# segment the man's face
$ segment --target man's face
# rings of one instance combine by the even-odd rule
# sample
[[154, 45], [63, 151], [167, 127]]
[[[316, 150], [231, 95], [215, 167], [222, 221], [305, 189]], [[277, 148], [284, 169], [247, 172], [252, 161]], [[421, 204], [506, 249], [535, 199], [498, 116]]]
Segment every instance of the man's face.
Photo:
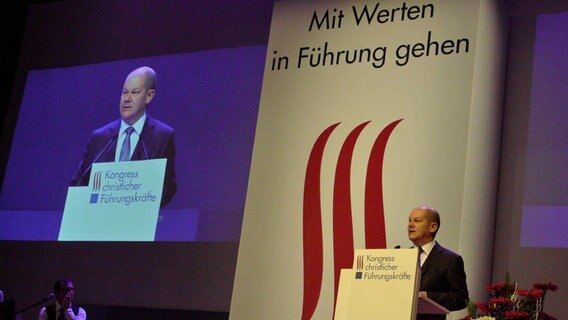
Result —
[[413, 242], [417, 246], [421, 246], [433, 240], [433, 234], [437, 229], [437, 224], [433, 222], [429, 222], [427, 218], [429, 214], [426, 210], [418, 208], [412, 211], [409, 216], [408, 228], [407, 228], [409, 240]]
[[155, 92], [153, 89], [147, 90], [144, 85], [145, 75], [135, 75], [126, 79], [123, 89], [120, 102], [120, 113], [123, 120], [127, 123], [131, 125], [141, 118], [145, 111], [146, 106], [152, 99]]
[[74, 294], [74, 290], [73, 283], [69, 281], [66, 282], [64, 281], [60, 283], [60, 288], [54, 292], [57, 301], [62, 305], [66, 307], [68, 307], [72, 301], [73, 299]]

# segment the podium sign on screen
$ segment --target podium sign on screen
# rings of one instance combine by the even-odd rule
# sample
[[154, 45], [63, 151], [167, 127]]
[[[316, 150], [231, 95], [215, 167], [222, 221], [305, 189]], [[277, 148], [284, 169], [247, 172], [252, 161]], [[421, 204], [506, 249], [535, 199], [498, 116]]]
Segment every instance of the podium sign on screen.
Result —
[[167, 159], [153, 159], [151, 160], [99, 163], [95, 163], [92, 167], [89, 183], [87, 187], [69, 187], [59, 234], [58, 240], [63, 241], [154, 241], [162, 193], [166, 163]]
[[353, 269], [342, 269], [335, 315], [334, 319], [338, 320], [359, 319], [357, 320], [374, 319], [405, 320], [416, 318], [416, 314], [418, 299], [417, 293], [419, 288], [420, 278], [417, 249], [360, 249], [355, 251]]

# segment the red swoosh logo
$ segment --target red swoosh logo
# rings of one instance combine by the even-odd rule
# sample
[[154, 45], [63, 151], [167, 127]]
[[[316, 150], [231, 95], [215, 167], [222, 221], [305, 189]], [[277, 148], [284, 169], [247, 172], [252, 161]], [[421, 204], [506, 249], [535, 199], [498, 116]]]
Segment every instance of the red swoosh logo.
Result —
[[320, 296], [323, 272], [323, 243], [321, 213], [320, 188], [321, 166], [324, 148], [330, 135], [340, 123], [336, 123], [322, 132], [316, 141], [312, 149], [307, 165], [304, 190], [303, 239], [304, 273], [304, 288], [302, 316], [301, 320], [307, 320], [311, 319], [316, 307]]
[[[304, 293], [302, 311], [302, 320], [309, 320], [314, 314], [321, 292], [323, 273], [323, 237], [320, 187], [322, 158], [325, 146], [330, 136], [339, 123], [336, 123], [324, 130], [317, 139], [312, 148], [307, 165], [304, 188], [303, 221]], [[351, 268], [354, 254], [354, 248], [351, 197], [350, 185], [351, 181], [351, 165], [354, 148], [359, 135], [369, 122], [364, 122], [351, 131], [340, 150], [335, 175], [333, 199], [333, 237], [334, 259], [334, 306], [336, 300], [339, 282], [340, 269]], [[384, 216], [384, 205], [382, 179], [383, 162], [388, 140], [394, 129], [403, 119], [399, 119], [391, 123], [382, 130], [372, 146], [368, 164], [365, 185], [365, 248], [386, 248], [386, 236]]]

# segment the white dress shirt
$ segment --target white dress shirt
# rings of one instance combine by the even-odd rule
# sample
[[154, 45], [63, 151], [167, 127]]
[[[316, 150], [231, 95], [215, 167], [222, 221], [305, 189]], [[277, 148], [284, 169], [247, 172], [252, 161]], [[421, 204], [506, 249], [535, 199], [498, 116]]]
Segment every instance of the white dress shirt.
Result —
[[[131, 145], [130, 151], [129, 160], [132, 155], [135, 149], [135, 147], [139, 139], [139, 136], [142, 131], [146, 118], [146, 113], [144, 113], [140, 119], [135, 123], [131, 127], [133, 127], [134, 129], [130, 137], [130, 147]], [[118, 136], [116, 152], [115, 153], [115, 161], [118, 162], [120, 158], [121, 149], [126, 136], [125, 132], [128, 127], [130, 127], [127, 123], [121, 120], [121, 124]]]
[[[65, 313], [65, 319], [68, 320], [86, 320], [87, 318], [86, 312], [83, 308], [79, 307], [78, 313], [79, 314], [75, 315], [71, 307], [70, 307], [64, 311]], [[39, 315], [38, 320], [47, 320], [48, 318], [46, 307], [43, 307], [40, 311]], [[56, 301], [56, 320], [59, 316], [60, 312], [60, 310], [62, 306]]]
[[422, 267], [428, 256], [432, 250], [436, 243], [434, 240], [420, 247], [422, 250], [420, 256], [420, 266]]

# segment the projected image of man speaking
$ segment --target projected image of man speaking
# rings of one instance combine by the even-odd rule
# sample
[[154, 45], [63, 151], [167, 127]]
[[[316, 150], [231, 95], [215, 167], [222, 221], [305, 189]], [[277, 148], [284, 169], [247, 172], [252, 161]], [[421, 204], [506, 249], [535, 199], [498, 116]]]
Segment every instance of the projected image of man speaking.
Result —
[[145, 66], [134, 70], [126, 77], [122, 91], [119, 110], [121, 118], [93, 131], [79, 167], [71, 182], [71, 186], [83, 186], [88, 185], [92, 164], [98, 162], [108, 162], [167, 158], [163, 191], [161, 202], [161, 207], [165, 206], [173, 197], [177, 188], [175, 169], [175, 154], [174, 129], [168, 125], [150, 116], [146, 111], [148, 105], [153, 99], [156, 93], [157, 74], [152, 68]]

